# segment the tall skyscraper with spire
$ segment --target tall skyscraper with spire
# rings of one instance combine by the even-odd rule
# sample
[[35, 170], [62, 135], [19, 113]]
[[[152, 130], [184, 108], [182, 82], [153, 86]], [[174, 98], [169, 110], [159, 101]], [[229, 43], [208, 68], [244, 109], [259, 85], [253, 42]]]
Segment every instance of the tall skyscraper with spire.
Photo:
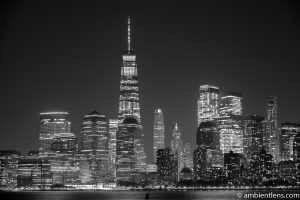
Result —
[[140, 125], [141, 124], [140, 107], [139, 99], [138, 76], [136, 58], [135, 52], [131, 46], [131, 24], [130, 17], [128, 17], [128, 27], [127, 46], [127, 50], [124, 51], [122, 57], [123, 63], [121, 69], [120, 93], [119, 100], [119, 107], [118, 114], [119, 124], [128, 116], [136, 118]]
[[267, 97], [266, 106], [266, 114], [265, 127], [265, 131], [263, 139], [264, 146], [267, 152], [270, 153], [273, 157], [275, 163], [278, 163], [280, 159], [279, 146], [279, 137], [278, 124], [278, 120], [277, 109], [278, 111], [277, 102], [277, 96], [269, 96]]
[[178, 172], [184, 167], [183, 156], [183, 140], [181, 138], [181, 132], [177, 123], [176, 123], [172, 133], [171, 146], [172, 151], [176, 152], [176, 153], [178, 156]]
[[116, 177], [118, 184], [123, 181], [138, 182], [142, 181], [142, 176], [146, 171], [146, 155], [144, 149], [144, 139], [143, 128], [141, 123], [140, 108], [139, 98], [138, 77], [136, 58], [135, 52], [131, 46], [131, 24], [130, 17], [128, 17], [128, 25], [127, 48], [123, 53], [122, 59], [123, 63], [121, 69], [120, 93], [119, 100], [118, 120], [119, 120], [118, 130], [116, 134]]
[[153, 135], [154, 139], [153, 143], [154, 151], [154, 163], [156, 162], [157, 152], [158, 149], [163, 149], [165, 148], [164, 133], [164, 121], [163, 110], [161, 109], [155, 109], [154, 116], [154, 120]]

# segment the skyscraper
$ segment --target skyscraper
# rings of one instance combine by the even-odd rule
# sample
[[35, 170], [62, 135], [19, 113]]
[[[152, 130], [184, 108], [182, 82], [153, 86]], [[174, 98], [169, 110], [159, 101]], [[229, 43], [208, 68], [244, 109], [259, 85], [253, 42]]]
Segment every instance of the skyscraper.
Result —
[[125, 183], [133, 182], [137, 183], [143, 180], [138, 179], [140, 178], [142, 174], [146, 172], [146, 160], [144, 151], [143, 140], [143, 135], [138, 122], [135, 118], [131, 117], [126, 117], [123, 121], [118, 128], [117, 134], [116, 153], [116, 174], [117, 182], [121, 185]]
[[223, 165], [223, 158], [221, 154], [220, 147], [220, 140], [218, 131], [215, 123], [210, 121], [205, 121], [200, 124], [197, 130], [196, 137], [196, 149], [194, 152], [194, 172], [196, 179], [197, 180], [202, 179], [206, 179], [206, 180], [210, 179], [213, 174], [212, 175], [213, 168], [217, 166], [220, 167]]
[[280, 144], [281, 160], [281, 161], [285, 161], [294, 160], [293, 155], [293, 146], [296, 135], [300, 132], [300, 124], [295, 123], [291, 123], [285, 122], [286, 123], [281, 123], [281, 133]]
[[189, 143], [185, 143], [183, 151], [184, 157], [184, 166], [189, 168], [193, 170], [193, 161], [191, 148], [191, 144]]
[[184, 167], [183, 156], [183, 142], [181, 138], [181, 132], [177, 123], [176, 123], [172, 133], [171, 145], [171, 149], [175, 152], [177, 152], [178, 158], [178, 171], [179, 171]]
[[201, 122], [208, 121], [210, 121], [217, 117], [218, 117], [219, 99], [219, 87], [214, 86], [210, 85], [201, 85], [199, 91], [200, 96], [199, 97], [197, 104], [198, 104], [198, 110], [197, 114], [198, 122], [198, 126], [199, 126]]
[[254, 154], [258, 155], [260, 152], [262, 148], [263, 144], [263, 123], [264, 117], [257, 115], [249, 115], [251, 116], [244, 117], [243, 124], [243, 142], [244, 154], [247, 159], [250, 159], [251, 155]]
[[177, 155], [176, 156], [177, 152], [175, 152], [169, 148], [164, 148], [166, 149], [159, 149], [157, 152], [157, 165], [158, 181], [160, 185], [168, 185], [168, 186], [172, 185], [176, 185], [176, 184], [178, 180], [178, 159], [177, 161], [178, 156]]
[[278, 163], [280, 159], [279, 144], [279, 140], [278, 121], [278, 117], [277, 113], [278, 109], [277, 104], [277, 96], [270, 96], [267, 98], [266, 105], [266, 116], [264, 136], [263, 141], [264, 139], [264, 144], [265, 150], [273, 156], [274, 163]]
[[48, 157], [48, 162], [49, 160], [51, 166], [50, 171], [52, 174], [52, 179], [53, 183], [66, 184], [79, 183], [79, 169], [78, 164], [75, 158], [75, 154], [77, 151], [77, 140], [76, 136], [72, 133], [56, 133], [54, 136], [53, 140], [54, 140], [51, 145], [51, 151], [55, 153], [55, 155], [50, 157]]
[[259, 183], [259, 179], [258, 172], [260, 170], [259, 165], [260, 167], [259, 155], [262, 149], [263, 143], [263, 123], [264, 117], [256, 115], [251, 115], [246, 117], [245, 117], [243, 121], [243, 139], [244, 155], [246, 159], [247, 163], [248, 172], [247, 174], [249, 182], [250, 180], [253, 184], [257, 184]]
[[230, 153], [225, 153], [224, 156], [224, 167], [226, 178], [228, 179], [228, 183], [229, 185], [238, 184], [241, 182], [241, 165], [242, 165], [241, 161], [242, 155], [237, 153], [233, 153], [233, 151], [228, 152]]
[[109, 119], [109, 149], [110, 169], [112, 177], [112, 179], [115, 179], [116, 175], [116, 165], [115, 167], [116, 159], [116, 134], [118, 130], [118, 119]]
[[[143, 129], [141, 121], [139, 97], [138, 78], [137, 66], [135, 53], [131, 45], [131, 24], [130, 17], [128, 17], [128, 27], [127, 50], [123, 52], [123, 64], [121, 68], [120, 94], [119, 99], [119, 109], [118, 113], [119, 125], [117, 134], [116, 155], [116, 172], [117, 180], [119, 183], [123, 181], [129, 181], [140, 182], [136, 178], [140, 178], [141, 173], [145, 173], [146, 169], [146, 155], [144, 150]], [[135, 151], [133, 152], [126, 152], [128, 151]]]
[[55, 133], [69, 133], [71, 130], [71, 123], [69, 120], [69, 116], [68, 112], [47, 112], [45, 113], [40, 113], [40, 127], [39, 148], [39, 152], [40, 156], [46, 156], [51, 152], [50, 149], [53, 139]]
[[86, 159], [90, 160], [90, 169], [92, 165], [98, 165], [92, 169], [94, 169], [93, 176], [93, 183], [104, 182], [108, 180], [109, 162], [108, 139], [108, 122], [106, 116], [103, 115], [96, 111], [92, 111], [92, 112], [84, 116], [82, 126], [82, 130], [80, 134], [80, 152], [85, 155]]
[[126, 51], [124, 51], [122, 56], [123, 64], [121, 68], [120, 94], [119, 99], [119, 108], [118, 115], [119, 123], [122, 123], [126, 116], [134, 116], [138, 121], [141, 126], [140, 106], [139, 99], [138, 75], [136, 59], [135, 53], [131, 46], [131, 22], [128, 16], [128, 32], [127, 43], [128, 47]]
[[154, 112], [154, 121], [153, 128], [154, 128], [153, 132], [154, 138], [153, 144], [154, 148], [154, 163], [156, 162], [157, 150], [159, 149], [163, 149], [165, 148], [164, 133], [164, 121], [163, 110], [161, 109], [156, 109]]
[[219, 117], [215, 119], [218, 129], [220, 133], [220, 141], [221, 151], [224, 153], [228, 153], [231, 151], [242, 154], [243, 152], [243, 142], [242, 119], [242, 95], [234, 92], [230, 92], [226, 95], [220, 98], [220, 113]]

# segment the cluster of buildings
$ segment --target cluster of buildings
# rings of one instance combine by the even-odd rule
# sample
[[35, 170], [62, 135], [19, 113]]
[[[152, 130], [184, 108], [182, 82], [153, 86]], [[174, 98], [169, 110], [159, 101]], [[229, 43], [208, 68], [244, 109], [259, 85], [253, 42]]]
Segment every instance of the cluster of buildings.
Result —
[[8, 188], [50, 188], [61, 187], [86, 188], [105, 188], [119, 186], [144, 187], [186, 186], [209, 185], [251, 185], [255, 186], [264, 185], [300, 184], [300, 124], [292, 123], [285, 123], [279, 124], [277, 112], [277, 96], [269, 96], [266, 101], [266, 117], [255, 115], [243, 116], [242, 94], [234, 92], [230, 92], [220, 96], [219, 87], [211, 85], [200, 85], [197, 114], [198, 125], [195, 136], [196, 146], [193, 150], [191, 143], [184, 143], [179, 125], [176, 123], [172, 133], [171, 146], [166, 146], [163, 109], [157, 108], [154, 112], [153, 135], [153, 160], [147, 163], [144, 145], [144, 134], [140, 111], [138, 79], [136, 56], [131, 44], [130, 17], [128, 23], [128, 48], [123, 53], [122, 60], [118, 116], [113, 120], [94, 110], [83, 117], [81, 130], [77, 138], [71, 130], [71, 123], [68, 112], [50, 112], [40, 113], [39, 150], [31, 151], [25, 156], [14, 150], [0, 150], [0, 186]]

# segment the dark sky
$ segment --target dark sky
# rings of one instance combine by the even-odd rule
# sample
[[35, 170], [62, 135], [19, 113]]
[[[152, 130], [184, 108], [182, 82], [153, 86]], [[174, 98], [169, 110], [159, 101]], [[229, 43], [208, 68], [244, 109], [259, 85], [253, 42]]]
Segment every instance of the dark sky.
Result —
[[129, 14], [132, 19], [132, 42], [137, 55], [142, 119], [145, 131], [147, 155], [152, 159], [152, 126], [154, 109], [160, 107], [164, 109], [166, 130], [166, 142], [169, 147], [172, 128], [178, 121], [185, 142], [190, 142], [194, 145], [196, 129], [196, 118], [198, 90], [200, 84], [215, 84], [224, 92], [230, 90], [242, 93], [244, 113], [265, 115], [265, 98], [269, 95], [278, 95], [280, 121], [299, 122], [300, 100], [299, 68], [300, 64], [300, 41], [299, 6], [294, 2], [284, 1], [202, 1], [196, 4], [187, 1], [163, 3], [156, 1], [111, 1], [111, 3], [100, 1], [54, 1], [18, 1], [2, 3], [1, 8], [0, 58], [1, 74], [1, 132], [0, 149], [13, 148], [24, 152], [38, 148], [39, 124], [39, 113], [47, 111], [69, 111], [72, 123], [72, 130], [78, 137], [83, 116], [93, 110], [97, 110], [109, 118], [117, 117], [121, 59], [122, 51], [126, 49], [126, 21]]

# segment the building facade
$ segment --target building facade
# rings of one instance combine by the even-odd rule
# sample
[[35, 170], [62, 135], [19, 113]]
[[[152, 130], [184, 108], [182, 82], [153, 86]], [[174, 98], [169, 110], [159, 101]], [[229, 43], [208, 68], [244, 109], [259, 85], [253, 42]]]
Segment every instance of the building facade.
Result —
[[137, 120], [133, 117], [126, 117], [123, 122], [119, 125], [117, 133], [116, 154], [116, 177], [118, 185], [123, 185], [137, 183], [141, 182], [143, 176], [146, 172], [146, 159], [144, 151], [143, 136], [142, 131]]
[[210, 180], [212, 175], [213, 174], [209, 172], [212, 172], [213, 168], [218, 166], [222, 168], [223, 162], [223, 157], [221, 153], [220, 144], [220, 140], [219, 133], [217, 127], [215, 123], [210, 121], [205, 121], [200, 124], [197, 130], [196, 137], [196, 149], [194, 152], [194, 172], [196, 180]]
[[286, 123], [281, 123], [281, 132], [279, 144], [280, 150], [280, 154], [281, 161], [287, 161], [291, 160], [292, 161], [294, 160], [293, 155], [293, 144], [296, 136], [300, 131], [300, 124], [295, 123], [291, 123], [285, 122]]
[[131, 45], [131, 22], [129, 17], [128, 19], [128, 35], [127, 39], [128, 39], [127, 43], [128, 47], [126, 51], [124, 51], [122, 57], [123, 63], [121, 69], [120, 93], [119, 98], [119, 106], [118, 115], [119, 123], [122, 123], [125, 118], [129, 116], [135, 117], [138, 121], [141, 126], [140, 103], [139, 98], [138, 75], [136, 57], [135, 53]]
[[183, 145], [183, 140], [181, 138], [181, 132], [179, 127], [177, 123], [176, 123], [172, 133], [171, 145], [171, 149], [175, 152], [177, 152], [178, 158], [178, 173], [184, 166], [184, 162]]
[[178, 180], [178, 159], [177, 152], [175, 152], [171, 149], [170, 148], [166, 148], [164, 149], [159, 149], [157, 152], [157, 166], [158, 180], [158, 184], [162, 186], [173, 186], [177, 184]]
[[39, 147], [39, 152], [40, 156], [46, 156], [51, 153], [50, 148], [52, 141], [53, 143], [53, 138], [55, 133], [67, 133], [71, 132], [71, 123], [69, 119], [69, 115], [68, 112], [46, 112], [44, 113], [40, 113], [40, 126]]
[[96, 111], [92, 111], [92, 112], [84, 116], [82, 125], [82, 129], [80, 133], [80, 153], [83, 154], [82, 158], [88, 160], [92, 176], [91, 180], [93, 184], [106, 182], [110, 179], [109, 174], [109, 160], [108, 137], [108, 122], [107, 117], [103, 115]]
[[159, 149], [163, 149], [165, 148], [164, 129], [164, 121], [163, 110], [161, 109], [156, 109], [154, 112], [154, 116], [153, 133], [154, 139], [153, 143], [153, 147], [154, 163], [156, 162], [157, 150]]
[[277, 96], [269, 96], [266, 101], [266, 115], [264, 137], [264, 147], [267, 152], [271, 154], [272, 154], [274, 162], [278, 163], [280, 159], [279, 139], [280, 140], [279, 136], [278, 123], [278, 114], [277, 116], [278, 109]]
[[211, 85], [201, 85], [199, 89], [199, 98], [197, 102], [198, 109], [197, 116], [198, 122], [198, 126], [199, 126], [201, 122], [208, 121], [210, 121], [217, 117], [218, 117], [219, 107], [219, 87]]
[[118, 123], [119, 125], [118, 119], [109, 119], [109, 156], [110, 162], [109, 162], [111, 177], [113, 181], [115, 181], [116, 175], [116, 137], [118, 136], [116, 136], [118, 129]]
[[228, 94], [220, 98], [220, 113], [219, 117], [215, 119], [218, 129], [220, 133], [220, 143], [222, 153], [227, 153], [231, 151], [242, 154], [243, 152], [243, 141], [242, 118], [242, 96], [240, 93], [232, 92], [228, 92]]

